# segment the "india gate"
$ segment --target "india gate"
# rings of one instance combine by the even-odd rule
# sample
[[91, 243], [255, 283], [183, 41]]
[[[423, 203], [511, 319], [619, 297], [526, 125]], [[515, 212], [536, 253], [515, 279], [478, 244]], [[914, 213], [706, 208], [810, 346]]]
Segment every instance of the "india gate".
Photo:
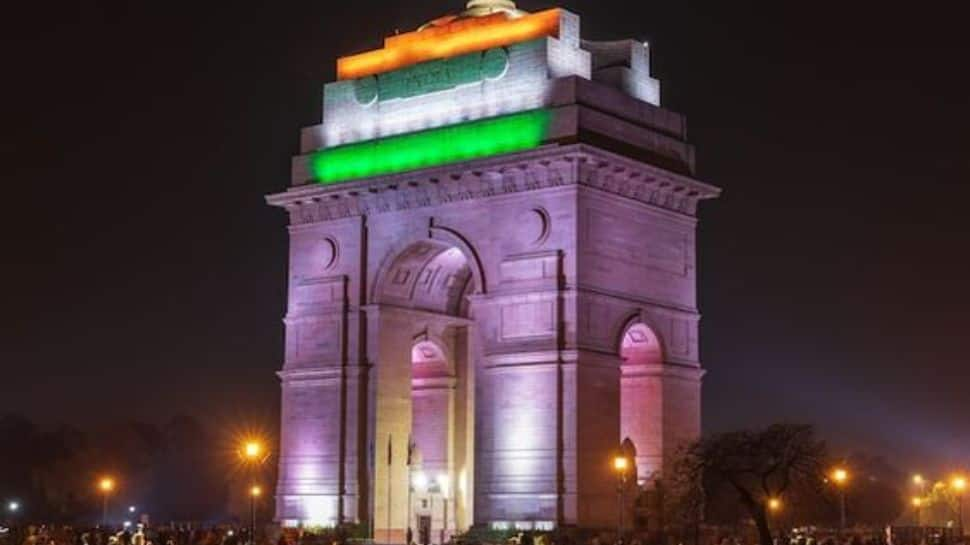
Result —
[[410, 527], [417, 542], [433, 542], [476, 526], [498, 529], [615, 528], [618, 509], [614, 456], [623, 449], [630, 452], [634, 484], [651, 487], [680, 444], [700, 435], [702, 370], [698, 350], [696, 234], [698, 203], [717, 196], [720, 190], [694, 179], [694, 149], [687, 143], [685, 117], [661, 107], [661, 83], [651, 75], [649, 45], [634, 40], [584, 41], [579, 16], [561, 8], [527, 13], [508, 0], [473, 0], [461, 11], [384, 39], [381, 48], [337, 59], [337, 81], [324, 86], [322, 123], [303, 130], [289, 188], [267, 200], [289, 213], [290, 244], [285, 354], [281, 372], [282, 427], [275, 517], [286, 526], [362, 525], [381, 543], [403, 543]]

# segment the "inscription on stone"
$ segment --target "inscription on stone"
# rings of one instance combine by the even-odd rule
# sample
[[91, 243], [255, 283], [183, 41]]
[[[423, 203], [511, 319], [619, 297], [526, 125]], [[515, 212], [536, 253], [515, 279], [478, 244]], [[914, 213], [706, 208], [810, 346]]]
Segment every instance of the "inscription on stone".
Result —
[[358, 103], [365, 106], [380, 102], [413, 97], [452, 89], [465, 85], [500, 79], [507, 73], [509, 65], [509, 53], [503, 47], [453, 58], [428, 62], [388, 73], [359, 79], [354, 81], [354, 95]]

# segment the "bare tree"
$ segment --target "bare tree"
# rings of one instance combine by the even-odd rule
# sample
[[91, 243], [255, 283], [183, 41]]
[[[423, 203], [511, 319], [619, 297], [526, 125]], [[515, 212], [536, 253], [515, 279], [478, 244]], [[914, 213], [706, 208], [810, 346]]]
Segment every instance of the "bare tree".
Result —
[[824, 442], [816, 438], [813, 427], [804, 425], [778, 424], [759, 431], [742, 431], [726, 433], [703, 439], [688, 447], [676, 465], [673, 478], [680, 483], [679, 489], [689, 494], [683, 501], [695, 507], [704, 498], [709, 499], [729, 492], [736, 499], [756, 524], [761, 545], [772, 545], [772, 537], [769, 522], [769, 501], [774, 498], [781, 498], [793, 488], [804, 486], [817, 487], [823, 480], [826, 449]]

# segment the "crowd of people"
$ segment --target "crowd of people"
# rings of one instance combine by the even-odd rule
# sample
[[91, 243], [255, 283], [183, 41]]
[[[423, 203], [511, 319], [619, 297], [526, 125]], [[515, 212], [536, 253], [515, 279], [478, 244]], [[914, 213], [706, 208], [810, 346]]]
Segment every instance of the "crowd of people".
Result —
[[140, 524], [115, 528], [106, 527], [82, 528], [67, 526], [31, 526], [10, 528], [0, 535], [0, 545], [242, 545], [249, 542], [249, 529], [229, 526], [208, 527], [184, 526], [177, 525], [150, 527]]
[[[205, 527], [193, 525], [167, 525], [147, 527], [141, 524], [127, 524], [121, 528], [98, 527], [90, 528], [47, 525], [6, 528], [0, 525], [0, 545], [247, 545], [251, 544], [249, 528], [228, 525]], [[925, 529], [917, 534], [889, 531], [848, 533], [842, 537], [830, 534], [817, 535], [810, 532], [779, 533], [775, 538], [774, 545], [954, 545], [962, 541], [950, 532], [940, 529]], [[264, 545], [341, 545], [354, 540], [339, 532], [331, 530], [322, 534], [307, 532], [280, 532], [276, 535], [257, 534], [257, 543]], [[616, 541], [604, 536], [578, 541], [565, 536], [552, 537], [543, 533], [520, 532], [505, 540], [506, 545], [643, 545], [644, 541], [637, 539]], [[747, 539], [737, 536], [722, 535], [699, 536], [697, 542], [721, 545], [743, 545], [757, 543], [757, 538]], [[465, 545], [466, 539], [451, 539], [452, 544]]]

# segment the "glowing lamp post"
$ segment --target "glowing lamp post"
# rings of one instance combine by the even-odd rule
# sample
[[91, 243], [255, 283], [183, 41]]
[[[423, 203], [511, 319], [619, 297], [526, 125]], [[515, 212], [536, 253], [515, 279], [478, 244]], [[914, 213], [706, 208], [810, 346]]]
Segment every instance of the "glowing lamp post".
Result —
[[962, 476], [955, 476], [951, 481], [951, 486], [958, 500], [958, 517], [960, 536], [964, 535], [963, 504], [963, 499], [964, 493], [967, 487], [967, 480]]
[[629, 469], [629, 462], [627, 458], [623, 456], [616, 456], [613, 461], [613, 468], [617, 475], [618, 482], [617, 486], [618, 494], [618, 513], [617, 542], [622, 539], [624, 523], [623, 515], [625, 504], [625, 491], [628, 471]]
[[832, 473], [831, 477], [839, 491], [840, 503], [840, 517], [839, 536], [843, 535], [846, 525], [846, 506], [845, 489], [849, 479], [849, 474], [847, 470], [843, 468], [836, 468]]
[[246, 444], [245, 449], [245, 453], [246, 457], [251, 459], [254, 458], [259, 457], [262, 451], [262, 448], [260, 444], [255, 442], [251, 442]]
[[911, 501], [914, 510], [916, 522], [916, 527], [921, 527], [921, 509], [923, 501], [921, 497], [913, 497]]
[[[768, 511], [770, 516], [777, 519], [777, 517], [781, 511], [783, 506], [782, 500], [776, 497], [768, 498], [767, 505]], [[779, 531], [780, 533], [780, 528], [777, 528]]]
[[109, 477], [104, 477], [98, 482], [98, 487], [103, 496], [102, 526], [106, 526], [107, 522], [108, 502], [111, 494], [115, 488], [115, 482], [113, 478]]
[[256, 529], [256, 505], [258, 498], [260, 498], [262, 494], [262, 488], [257, 485], [253, 485], [250, 490], [251, 516], [250, 536], [252, 544], [255, 543]]
[[[253, 482], [257, 482], [260, 468], [263, 463], [268, 459], [270, 454], [265, 442], [257, 438], [250, 438], [242, 441], [238, 448], [238, 454], [241, 460], [250, 470], [250, 476]], [[251, 511], [250, 543], [256, 543], [256, 504], [257, 500], [262, 494], [262, 488], [254, 484], [249, 491]]]
[[771, 498], [768, 502], [768, 508], [770, 513], [775, 514], [781, 511], [782, 505], [782, 501], [778, 498]]
[[7, 506], [7, 510], [10, 518], [12, 519], [20, 512], [21, 506], [19, 502], [15, 500], [8, 502]]

